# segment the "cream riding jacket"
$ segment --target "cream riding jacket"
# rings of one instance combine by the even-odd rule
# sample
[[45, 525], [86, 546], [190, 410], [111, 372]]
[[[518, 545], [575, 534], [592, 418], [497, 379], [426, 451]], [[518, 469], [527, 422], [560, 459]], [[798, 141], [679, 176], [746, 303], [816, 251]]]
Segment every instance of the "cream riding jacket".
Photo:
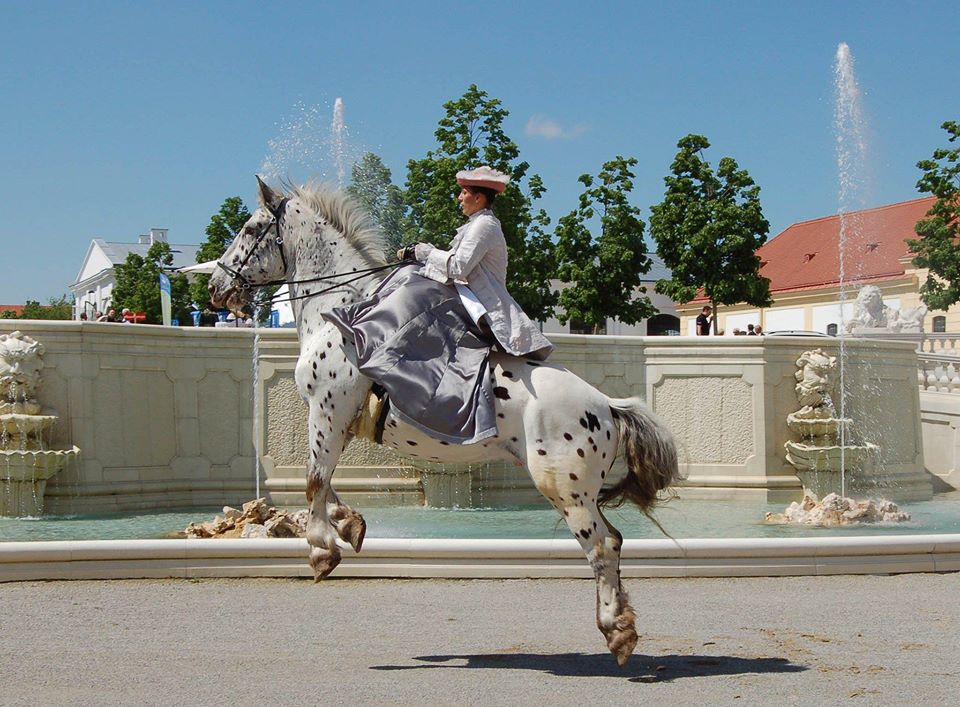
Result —
[[448, 251], [430, 246], [425, 254], [419, 245], [417, 255], [424, 264], [420, 271], [421, 275], [439, 282], [466, 285], [484, 309], [492, 332], [506, 351], [512, 355], [544, 359], [551, 353], [553, 346], [536, 325], [524, 312], [508, 292], [505, 284], [508, 259], [507, 247], [500, 222], [490, 209], [483, 209], [471, 215], [467, 223], [458, 228]]

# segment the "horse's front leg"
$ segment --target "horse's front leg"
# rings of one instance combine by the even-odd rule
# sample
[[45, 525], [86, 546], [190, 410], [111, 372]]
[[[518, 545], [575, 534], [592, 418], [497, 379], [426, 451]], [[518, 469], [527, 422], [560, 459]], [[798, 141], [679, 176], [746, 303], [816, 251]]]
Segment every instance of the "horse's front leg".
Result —
[[338, 536], [359, 552], [365, 535], [366, 525], [362, 516], [343, 503], [331, 486], [333, 473], [350, 435], [348, 428], [369, 388], [359, 377], [345, 355], [329, 345], [316, 348], [311, 356], [301, 356], [295, 374], [299, 390], [309, 406], [308, 428], [310, 452], [307, 467], [307, 499], [310, 507], [306, 535], [311, 548], [310, 559], [317, 581], [329, 575], [342, 559], [336, 541]]
[[312, 403], [309, 428], [311, 437], [311, 456], [308, 464], [306, 493], [309, 509], [306, 536], [311, 547], [310, 560], [317, 581], [329, 575], [341, 560], [341, 554], [336, 542], [338, 536], [351, 545], [355, 552], [360, 551], [366, 530], [366, 524], [362, 516], [344, 503], [332, 488], [332, 475], [346, 441], [342, 435], [331, 435], [329, 431], [330, 415], [314, 415]]
[[341, 450], [335, 447], [335, 452], [330, 448], [329, 425], [323, 423], [327, 422], [327, 416], [315, 401], [311, 401], [309, 414], [310, 456], [307, 466], [306, 496], [309, 506], [309, 512], [306, 535], [310, 548], [309, 560], [317, 581], [329, 575], [341, 561], [341, 554], [336, 542], [338, 534], [334, 525], [331, 510], [336, 510], [336, 495], [331, 487], [333, 473]]

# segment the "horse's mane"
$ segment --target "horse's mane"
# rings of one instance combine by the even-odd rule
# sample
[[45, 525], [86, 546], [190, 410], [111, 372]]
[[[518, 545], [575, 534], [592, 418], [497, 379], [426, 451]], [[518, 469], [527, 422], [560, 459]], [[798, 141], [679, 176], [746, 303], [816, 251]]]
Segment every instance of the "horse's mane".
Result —
[[386, 264], [385, 249], [385, 242], [381, 232], [367, 211], [358, 204], [344, 192], [325, 185], [310, 182], [305, 185], [285, 184], [289, 197], [296, 197], [325, 219], [345, 237], [363, 255], [377, 265]]

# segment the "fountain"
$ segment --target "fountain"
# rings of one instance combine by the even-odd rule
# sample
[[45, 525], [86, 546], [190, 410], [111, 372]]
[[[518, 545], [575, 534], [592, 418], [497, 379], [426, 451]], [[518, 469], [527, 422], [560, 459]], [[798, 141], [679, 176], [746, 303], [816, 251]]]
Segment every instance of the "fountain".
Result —
[[842, 436], [845, 442], [851, 419], [838, 416], [832, 397], [836, 387], [832, 376], [837, 367], [837, 359], [819, 349], [803, 352], [796, 362], [796, 394], [802, 409], [787, 415], [787, 426], [802, 439], [798, 442], [790, 440], [784, 443], [787, 461], [794, 466], [806, 492], [822, 499], [830, 493], [842, 494], [844, 490], [844, 474], [861, 478], [873, 473], [879, 449], [876, 444], [852, 445], [839, 442]]
[[69, 450], [52, 450], [47, 448], [45, 438], [52, 426], [59, 418], [53, 411], [42, 411], [34, 396], [40, 381], [44, 350], [43, 345], [18, 331], [0, 335], [0, 409], [0, 503], [0, 516], [22, 517], [39, 515], [43, 509], [43, 497], [47, 481], [64, 467], [67, 461], [78, 454], [79, 450], [76, 446]]

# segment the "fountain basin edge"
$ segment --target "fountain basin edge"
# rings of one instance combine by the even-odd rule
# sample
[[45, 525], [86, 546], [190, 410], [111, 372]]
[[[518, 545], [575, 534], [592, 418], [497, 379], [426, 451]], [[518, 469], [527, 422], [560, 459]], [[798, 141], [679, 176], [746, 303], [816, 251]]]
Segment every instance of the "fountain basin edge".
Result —
[[[875, 536], [812, 538], [657, 539], [627, 540], [623, 543], [622, 574], [626, 577], [705, 577], [786, 576], [960, 571], [960, 534], [926, 534], [880, 538]], [[313, 577], [307, 561], [307, 542], [303, 539], [238, 539], [216, 540], [168, 539], [140, 540], [13, 542], [0, 544], [0, 582], [19, 581], [160, 578]], [[570, 539], [369, 539], [359, 555], [343, 546], [344, 559], [331, 578], [593, 578], [577, 541]]]

